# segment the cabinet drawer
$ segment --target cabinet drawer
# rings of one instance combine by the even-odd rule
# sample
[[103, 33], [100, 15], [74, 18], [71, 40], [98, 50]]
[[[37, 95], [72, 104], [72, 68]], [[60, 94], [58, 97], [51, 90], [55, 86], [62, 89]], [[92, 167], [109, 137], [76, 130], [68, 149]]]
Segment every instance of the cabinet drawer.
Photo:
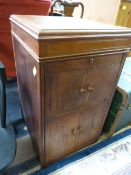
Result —
[[74, 113], [55, 120], [51, 122], [46, 125], [45, 134], [45, 159], [46, 165], [51, 164], [51, 163], [61, 159], [68, 155], [95, 142], [98, 138], [101, 132], [102, 127], [105, 119], [105, 113], [106, 105], [108, 104], [99, 104], [99, 105], [91, 107], [91, 108]]
[[118, 63], [116, 64], [111, 64], [106, 66], [102, 66], [91, 68], [79, 70], [69, 71], [57, 73], [48, 74], [46, 77], [45, 92], [45, 96], [46, 102], [45, 100], [46, 110], [47, 108], [46, 113], [47, 118], [51, 118], [58, 117], [64, 114], [65, 113], [75, 110], [79, 108], [85, 108], [89, 106], [99, 104], [103, 99], [104, 101], [109, 100], [111, 94], [112, 94], [113, 85], [115, 82], [121, 65], [122, 64]]
[[61, 61], [49, 63], [46, 66], [47, 74], [54, 73], [69, 71], [72, 71], [78, 69], [85, 69], [95, 66], [102, 66], [115, 63], [121, 62], [123, 58], [123, 53], [118, 53], [120, 54], [113, 54], [105, 55], [93, 56], [85, 57], [85, 56], [78, 59], [76, 59]]

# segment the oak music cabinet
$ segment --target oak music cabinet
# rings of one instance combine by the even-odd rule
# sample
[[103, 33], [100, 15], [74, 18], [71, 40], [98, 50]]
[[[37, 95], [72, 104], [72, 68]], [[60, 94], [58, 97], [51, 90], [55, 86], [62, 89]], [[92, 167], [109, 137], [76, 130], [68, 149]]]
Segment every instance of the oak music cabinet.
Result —
[[25, 118], [35, 146], [37, 150], [42, 166], [45, 167], [52, 163], [65, 157], [97, 141], [101, 133], [116, 87], [125, 59], [130, 49], [131, 43], [131, 29], [112, 26], [96, 22], [68, 17], [52, 17], [12, 15], [10, 18], [13, 38], [15, 56], [19, 90], [19, 91]]

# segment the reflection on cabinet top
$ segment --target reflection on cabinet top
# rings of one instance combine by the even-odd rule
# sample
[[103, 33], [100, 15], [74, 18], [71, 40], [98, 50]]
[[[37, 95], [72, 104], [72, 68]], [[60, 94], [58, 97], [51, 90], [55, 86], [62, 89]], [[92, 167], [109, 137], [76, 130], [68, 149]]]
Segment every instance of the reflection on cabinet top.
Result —
[[60, 37], [60, 35], [85, 34], [89, 35], [92, 34], [116, 34], [120, 33], [124, 35], [125, 34], [130, 33], [131, 36], [131, 29], [121, 27], [117, 27], [113, 25], [110, 25], [93, 21], [87, 19], [83, 19], [68, 17], [60, 17], [42, 16], [18, 15], [12, 15], [11, 17], [11, 21], [12, 21], [24, 29], [26, 29], [25, 28], [29, 30], [34, 34], [40, 36], [47, 36], [54, 35], [54, 36], [59, 34]]

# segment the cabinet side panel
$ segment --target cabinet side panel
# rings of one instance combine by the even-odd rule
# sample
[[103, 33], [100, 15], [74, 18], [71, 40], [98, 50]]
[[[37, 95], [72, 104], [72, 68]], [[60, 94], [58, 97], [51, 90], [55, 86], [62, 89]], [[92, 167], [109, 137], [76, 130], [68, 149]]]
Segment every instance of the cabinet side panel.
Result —
[[40, 100], [41, 102], [40, 95], [40, 68], [39, 64], [33, 57], [22, 45], [14, 36], [13, 38], [15, 54], [16, 67], [18, 84], [19, 92], [19, 94], [24, 115], [28, 129], [32, 137], [37, 151], [39, 155], [41, 154], [41, 150], [42, 146], [41, 145], [41, 107]]

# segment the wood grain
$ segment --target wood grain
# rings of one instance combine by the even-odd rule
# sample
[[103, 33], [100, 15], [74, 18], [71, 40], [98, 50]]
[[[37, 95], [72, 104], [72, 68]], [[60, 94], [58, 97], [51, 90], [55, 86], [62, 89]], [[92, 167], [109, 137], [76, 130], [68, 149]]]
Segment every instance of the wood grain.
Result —
[[75, 112], [71, 114], [65, 115], [63, 118], [57, 119], [51, 122], [46, 125], [45, 142], [45, 159], [46, 165], [50, 164], [67, 156], [73, 153], [73, 152], [85, 147], [95, 142], [100, 134], [103, 121], [105, 117], [103, 111], [105, 110], [106, 104], [107, 103], [101, 103], [101, 104], [91, 107], [90, 108]]
[[[12, 21], [11, 26], [12, 24], [12, 30], [16, 36], [19, 36], [20, 42], [24, 42], [32, 51], [40, 61], [44, 59], [52, 59], [58, 57], [62, 57], [74, 55], [85, 55], [91, 53], [97, 53], [101, 51], [105, 51], [106, 52], [112, 50], [122, 50], [126, 48], [129, 49], [131, 44], [131, 30], [127, 28], [111, 26], [102, 24], [97, 22], [78, 20], [68, 17], [63, 20], [59, 17], [52, 17], [32, 16], [25, 15], [25, 16], [16, 15], [18, 16], [11, 16], [10, 20]], [[58, 24], [56, 31], [54, 23]], [[45, 26], [41, 23], [46, 21]], [[37, 25], [36, 26], [36, 22], [39, 23], [41, 24]], [[77, 24], [74, 26], [69, 24], [73, 24]], [[60, 20], [60, 27], [58, 21]], [[81, 22], [82, 26], [78, 23]], [[67, 27], [65, 29], [65, 23]], [[17, 29], [15, 28], [17, 24]], [[71, 31], [71, 27], [73, 28]], [[81, 28], [81, 30], [78, 29]], [[83, 30], [82, 28], [83, 25]]]
[[[40, 71], [38, 62], [35, 60], [33, 58], [14, 37], [13, 39], [15, 52], [16, 64], [17, 79], [19, 91], [20, 98], [24, 115], [26, 122], [28, 126], [28, 129], [30, 133], [34, 143], [36, 149], [40, 157], [41, 151], [41, 146], [42, 148], [41, 139], [41, 112], [40, 114], [41, 109], [41, 105], [40, 86]], [[35, 67], [37, 72], [35, 76], [34, 77], [33, 70]]]
[[[107, 66], [102, 66], [90, 68], [83, 69], [81, 70], [75, 69], [75, 65], [71, 64], [75, 70], [74, 71], [70, 70], [68, 70], [64, 72], [59, 72], [48, 75], [48, 71], [47, 73], [46, 80], [46, 83], [47, 81], [45, 94], [46, 94], [46, 113], [47, 118], [51, 118], [60, 116], [70, 111], [81, 108], [85, 108], [88, 106], [94, 105], [99, 103], [100, 101], [105, 100], [109, 100], [112, 87], [116, 79], [117, 74], [122, 64], [119, 63], [115, 64], [111, 64]], [[83, 94], [79, 94], [81, 89], [87, 89], [87, 93]], [[92, 92], [88, 90], [89, 86], [93, 88]], [[59, 71], [59, 69], [56, 70]], [[57, 62], [56, 65], [57, 67]]]

